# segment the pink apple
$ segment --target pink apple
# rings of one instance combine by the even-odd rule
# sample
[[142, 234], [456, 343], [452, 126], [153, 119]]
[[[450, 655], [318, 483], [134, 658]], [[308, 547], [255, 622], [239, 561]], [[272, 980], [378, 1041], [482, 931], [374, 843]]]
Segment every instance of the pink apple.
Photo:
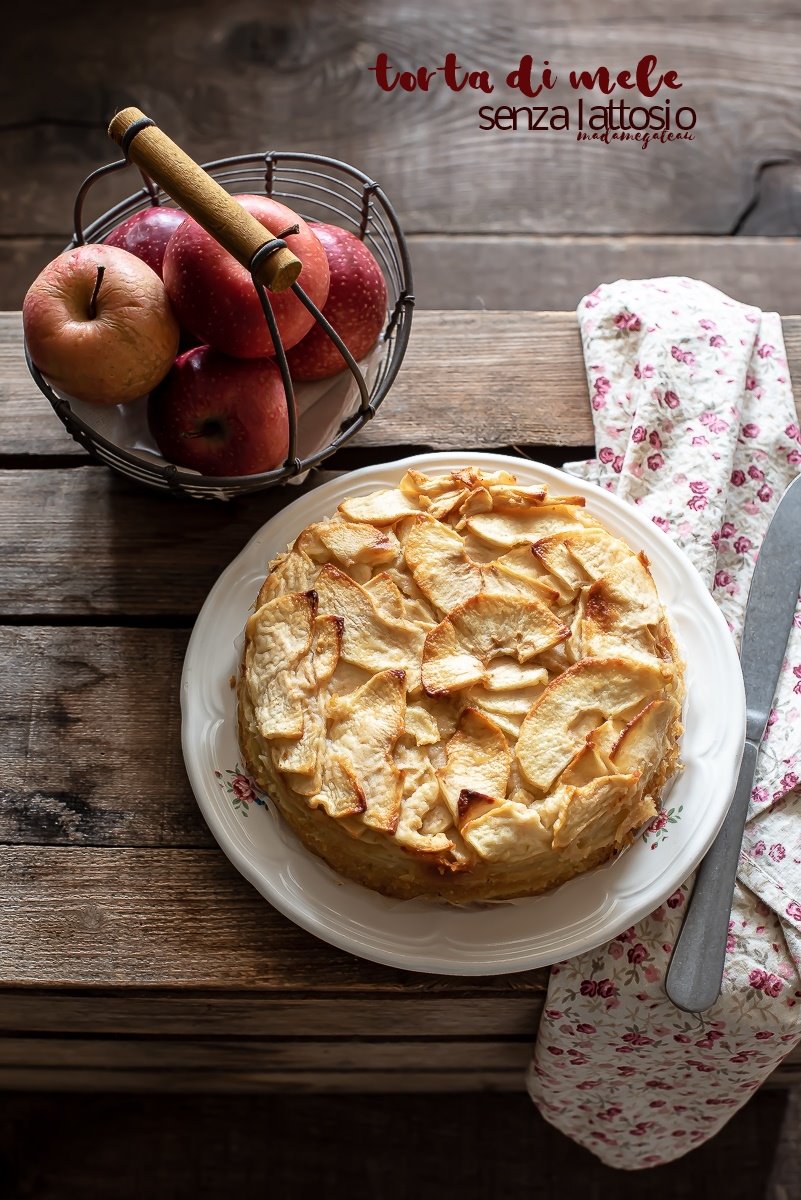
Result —
[[189, 350], [179, 357], [163, 382], [150, 396], [148, 410], [150, 428], [163, 455], [171, 462], [213, 476], [242, 476], [263, 472], [281, 465], [287, 456], [289, 438], [286, 399], [279, 370], [271, 359], [236, 360], [206, 345]]
[[[163, 266], [165, 285], [182, 327], [226, 354], [242, 358], [260, 358], [274, 354], [274, 347], [249, 271], [241, 265], [192, 219], [187, 219], [175, 232], [168, 243]], [[306, 223], [282, 204], [263, 196], [245, 195], [235, 197], [270, 233], [277, 235], [297, 224], [300, 232], [286, 236], [286, 244], [303, 263], [298, 282], [318, 307], [325, 303], [329, 286], [329, 270], [325, 253], [319, 241]], [[311, 328], [314, 319], [290, 290], [270, 295], [282, 344], [286, 350], [297, 343]]]
[[58, 390], [78, 399], [108, 405], [124, 404], [148, 393], [167, 374], [178, 348], [179, 330], [160, 278], [141, 259], [117, 247], [89, 243], [64, 252], [43, 270], [28, 290], [23, 307], [23, 326], [32, 361]]
[[126, 250], [141, 259], [161, 277], [163, 259], [168, 241], [177, 228], [186, 220], [186, 213], [175, 208], [162, 206], [151, 206], [143, 211], [133, 214], [110, 232], [104, 240], [104, 244], [116, 246]]
[[[371, 252], [355, 235], [339, 227], [320, 223], [312, 226], [326, 253], [330, 272], [330, 284], [328, 297], [322, 311], [358, 362], [375, 344], [386, 320], [387, 289], [383, 273]], [[345, 360], [321, 326], [317, 325], [287, 354], [291, 375], [298, 380], [316, 380], [328, 377], [346, 369]]]

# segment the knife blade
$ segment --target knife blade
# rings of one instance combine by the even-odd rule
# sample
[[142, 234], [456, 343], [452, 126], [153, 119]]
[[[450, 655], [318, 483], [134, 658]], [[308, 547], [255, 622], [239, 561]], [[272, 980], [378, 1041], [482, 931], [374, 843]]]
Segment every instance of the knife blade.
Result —
[[684, 922], [674, 949], [665, 982], [666, 994], [677, 1007], [688, 1012], [702, 1012], [715, 1003], [721, 988], [732, 899], [759, 747], [764, 736], [801, 588], [801, 475], [788, 486], [772, 518], [760, 550], [748, 594], [740, 656], [746, 695], [746, 723], [744, 751], [733, 799], [722, 828], [699, 867]]

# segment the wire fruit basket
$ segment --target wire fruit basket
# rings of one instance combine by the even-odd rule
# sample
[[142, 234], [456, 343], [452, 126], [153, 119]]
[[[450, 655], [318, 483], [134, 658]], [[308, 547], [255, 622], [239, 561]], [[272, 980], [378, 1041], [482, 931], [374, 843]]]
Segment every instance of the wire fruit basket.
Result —
[[[115, 117], [108, 132], [121, 146], [125, 157], [90, 173], [77, 193], [74, 209], [74, 234], [66, 249], [103, 240], [122, 221], [146, 208], [171, 200], [190, 214], [250, 271], [272, 339], [287, 403], [290, 448], [282, 466], [250, 476], [209, 476], [171, 463], [153, 453], [144, 453], [97, 428], [87, 405], [75, 405], [68, 396], [59, 394], [32, 361], [27, 343], [24, 350], [30, 373], [71, 435], [94, 459], [147, 486], [195, 498], [229, 499], [296, 480], [347, 443], [375, 414], [397, 375], [408, 343], [414, 301], [408, 248], [395, 211], [379, 184], [347, 163], [320, 155], [274, 151], [249, 153], [197, 165], [137, 109], [127, 109]], [[229, 197], [254, 191], [280, 201], [306, 220], [336, 224], [352, 232], [366, 244], [378, 262], [387, 286], [387, 320], [366, 372], [356, 363], [342, 340], [297, 282], [301, 265], [281, 237], [273, 237]], [[345, 360], [353, 394], [344, 418], [326, 444], [301, 451], [294, 387], [275, 322], [269, 293], [290, 287], [335, 344]], [[136, 165], [144, 186], [85, 226], [83, 206], [97, 181]]]

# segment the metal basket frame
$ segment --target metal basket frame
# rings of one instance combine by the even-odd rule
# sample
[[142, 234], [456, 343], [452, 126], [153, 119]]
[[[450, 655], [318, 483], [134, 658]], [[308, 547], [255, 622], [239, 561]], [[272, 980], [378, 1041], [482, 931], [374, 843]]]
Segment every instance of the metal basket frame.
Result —
[[[384, 274], [388, 293], [389, 318], [381, 336], [385, 349], [371, 390], [343, 341], [297, 282], [291, 288], [339, 349], [359, 389], [360, 401], [357, 411], [344, 421], [328, 446], [302, 459], [297, 457], [297, 420], [293, 386], [267, 289], [252, 275], [262, 258], [285, 244], [279, 236], [266, 244], [249, 266], [276, 352], [274, 358], [281, 375], [287, 402], [290, 446], [283, 466], [249, 476], [209, 476], [171, 464], [148, 461], [102, 436], [74, 412], [68, 400], [57, 394], [32, 361], [26, 341], [25, 352], [28, 369], [70, 434], [94, 459], [146, 485], [190, 497], [228, 499], [284, 483], [319, 465], [348, 441], [374, 416], [397, 374], [408, 343], [414, 300], [408, 249], [395, 210], [378, 183], [343, 161], [313, 154], [270, 151], [216, 159], [202, 166], [229, 192], [259, 192], [285, 203], [313, 226], [315, 220], [328, 220], [308, 213], [310, 207], [335, 216], [371, 248]], [[132, 166], [127, 157], [92, 171], [78, 190], [74, 208], [74, 233], [66, 251], [87, 242], [100, 242], [123, 220], [148, 207], [172, 201], [142, 170], [143, 187], [83, 227], [83, 208], [91, 189], [100, 179]]]

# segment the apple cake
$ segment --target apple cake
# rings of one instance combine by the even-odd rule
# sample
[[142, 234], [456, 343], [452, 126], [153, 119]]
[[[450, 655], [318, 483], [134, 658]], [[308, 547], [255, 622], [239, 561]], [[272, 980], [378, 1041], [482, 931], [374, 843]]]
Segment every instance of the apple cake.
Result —
[[247, 769], [307, 847], [344, 876], [394, 898], [437, 897], [459, 902], [495, 900], [536, 894], [615, 857], [657, 812], [661, 790], [678, 769], [683, 687], [681, 661], [644, 554], [629, 547], [586, 511], [583, 497], [549, 495], [544, 487], [521, 486], [513, 474], [468, 468], [430, 477], [410, 470], [396, 487], [346, 499], [332, 517], [312, 524], [272, 563], [247, 626], [237, 691], [239, 739]]

